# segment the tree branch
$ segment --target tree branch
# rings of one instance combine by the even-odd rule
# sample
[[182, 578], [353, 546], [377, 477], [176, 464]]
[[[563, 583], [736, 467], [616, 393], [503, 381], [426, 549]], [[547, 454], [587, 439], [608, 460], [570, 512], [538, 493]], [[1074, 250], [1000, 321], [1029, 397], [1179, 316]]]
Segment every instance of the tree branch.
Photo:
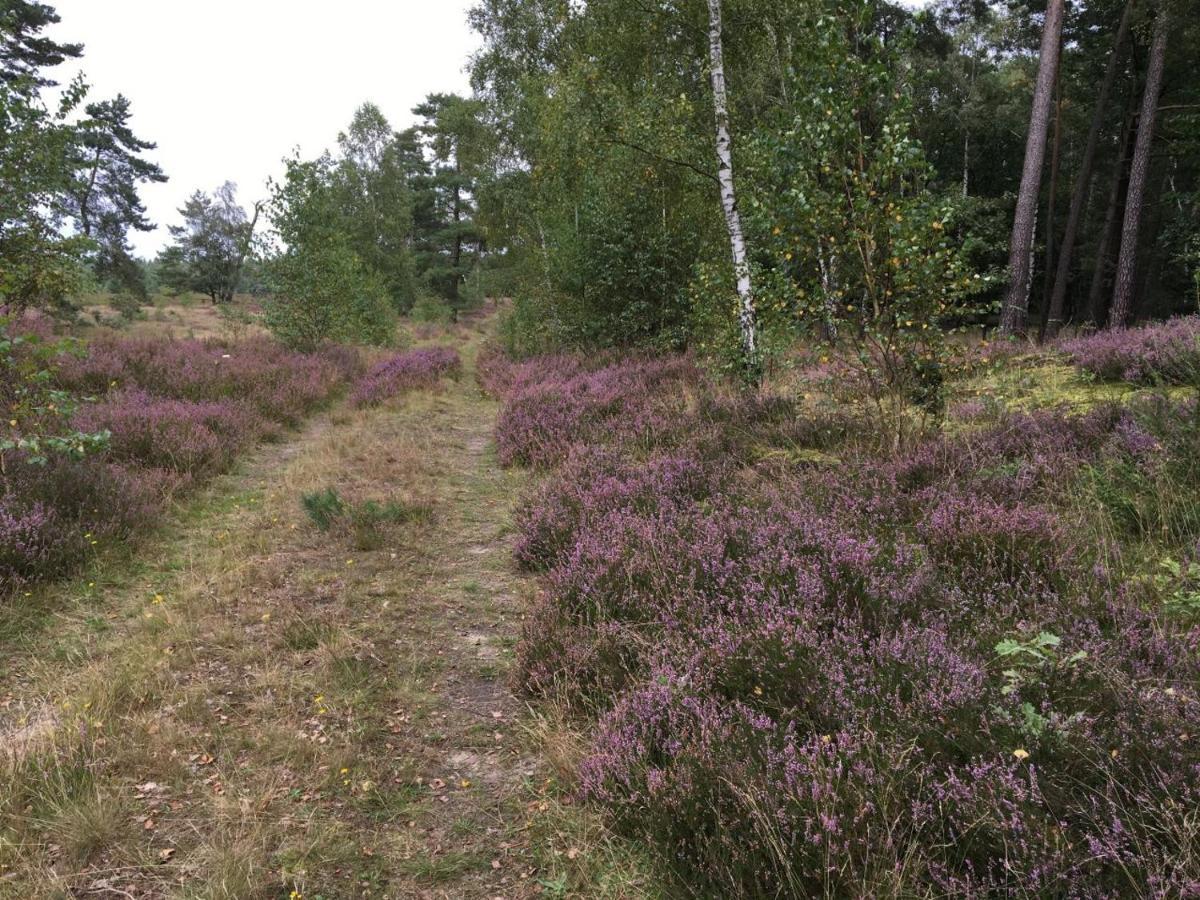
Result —
[[605, 138], [604, 143], [625, 147], [634, 150], [659, 161], [687, 169], [718, 185], [720, 182], [714, 174], [690, 163], [664, 156], [658, 153], [633, 143], [613, 138]]

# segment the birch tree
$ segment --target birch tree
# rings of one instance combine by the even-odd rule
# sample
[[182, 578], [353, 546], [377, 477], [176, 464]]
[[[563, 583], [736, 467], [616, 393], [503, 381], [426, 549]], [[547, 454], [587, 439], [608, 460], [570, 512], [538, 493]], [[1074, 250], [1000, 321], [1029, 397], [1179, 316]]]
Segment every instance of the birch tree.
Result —
[[1009, 334], [1023, 332], [1028, 311], [1032, 274], [1032, 258], [1041, 181], [1053, 97], [1059, 61], [1064, 11], [1064, 0], [1050, 0], [1047, 8], [1041, 43], [1040, 56], [1021, 180], [1010, 243], [1009, 264], [1010, 280], [1001, 315], [1001, 330]]
[[757, 321], [750, 268], [747, 257], [746, 244], [736, 198], [726, 79], [725, 75], [722, 33], [722, 0], [708, 0], [711, 78], [715, 118], [720, 195], [730, 242], [739, 302], [739, 321], [745, 370], [748, 378], [756, 382], [761, 376], [761, 362], [759, 349]]

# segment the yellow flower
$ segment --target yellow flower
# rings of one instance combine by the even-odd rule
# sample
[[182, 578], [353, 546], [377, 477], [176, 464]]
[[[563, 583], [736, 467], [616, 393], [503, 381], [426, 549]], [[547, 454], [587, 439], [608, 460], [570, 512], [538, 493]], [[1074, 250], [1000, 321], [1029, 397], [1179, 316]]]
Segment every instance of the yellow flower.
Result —
[[1013, 756], [1022, 761], [1028, 758], [1030, 755], [1028, 751], [1019, 748], [1013, 751]]

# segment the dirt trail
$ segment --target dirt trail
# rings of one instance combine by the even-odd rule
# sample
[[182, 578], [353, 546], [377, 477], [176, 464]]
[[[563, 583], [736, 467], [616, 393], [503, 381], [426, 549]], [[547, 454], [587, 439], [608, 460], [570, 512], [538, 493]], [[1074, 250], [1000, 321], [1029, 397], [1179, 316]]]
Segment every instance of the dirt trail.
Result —
[[[528, 733], [523, 705], [507, 690], [510, 660], [532, 584], [510, 567], [511, 514], [524, 477], [496, 466], [489, 437], [498, 406], [478, 390], [470, 368], [480, 335], [459, 336], [468, 367], [460, 381], [369, 411], [335, 410], [289, 443], [261, 449], [235, 474], [219, 480], [120, 571], [92, 573], [85, 584], [63, 586], [54, 625], [9, 658], [0, 677], [0, 734], [39, 724], [38, 746], [0, 758], [0, 897], [354, 897], [507, 898], [566, 895], [583, 860], [557, 822], [552, 781]], [[300, 508], [300, 494], [329, 487], [350, 501], [399, 500], [430, 515], [368, 533], [315, 530]]]

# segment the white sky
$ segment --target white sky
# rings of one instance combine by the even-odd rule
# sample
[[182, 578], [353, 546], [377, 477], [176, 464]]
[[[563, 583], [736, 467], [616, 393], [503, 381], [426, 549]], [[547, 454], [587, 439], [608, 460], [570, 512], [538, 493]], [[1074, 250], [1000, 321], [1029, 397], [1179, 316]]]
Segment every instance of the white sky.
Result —
[[50, 0], [63, 19], [51, 34], [59, 40], [85, 43], [81, 65], [56, 69], [53, 76], [62, 83], [81, 69], [92, 86], [91, 99], [106, 99], [121, 91], [132, 100], [134, 133], [159, 145], [152, 155], [171, 179], [167, 184], [143, 186], [142, 195], [158, 231], [130, 236], [137, 253], [153, 256], [167, 239], [165, 225], [175, 223], [178, 208], [195, 189], [210, 191], [227, 179], [237, 182], [243, 206], [264, 196], [266, 178], [281, 171], [280, 160], [297, 146], [306, 157], [332, 146], [362, 101], [376, 102], [397, 130], [412, 123], [411, 109], [430, 92], [468, 91], [465, 63], [478, 44], [465, 21], [473, 0], [206, 0], [201, 4], [180, 0]]

